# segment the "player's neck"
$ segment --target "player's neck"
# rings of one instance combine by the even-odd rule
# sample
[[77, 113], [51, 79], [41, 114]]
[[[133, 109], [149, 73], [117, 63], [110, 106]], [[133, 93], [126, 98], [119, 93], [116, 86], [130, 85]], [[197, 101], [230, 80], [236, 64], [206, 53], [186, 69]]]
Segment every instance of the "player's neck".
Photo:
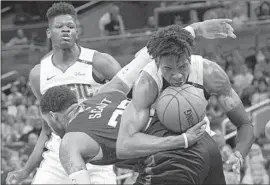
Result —
[[76, 62], [76, 61], [80, 54], [80, 47], [76, 44], [74, 44], [74, 46], [70, 48], [66, 48], [64, 49], [56, 47], [53, 47], [53, 64], [56, 66], [69, 66]]

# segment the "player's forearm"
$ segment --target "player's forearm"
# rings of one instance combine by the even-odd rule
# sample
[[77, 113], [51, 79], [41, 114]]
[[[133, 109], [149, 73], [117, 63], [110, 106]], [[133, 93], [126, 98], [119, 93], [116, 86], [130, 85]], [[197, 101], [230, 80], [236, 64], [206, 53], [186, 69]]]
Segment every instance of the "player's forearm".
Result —
[[48, 136], [45, 131], [42, 131], [40, 135], [36, 145], [31, 155], [30, 155], [28, 160], [25, 165], [24, 170], [26, 170], [29, 174], [35, 169], [39, 166], [42, 160], [42, 155], [45, 145], [46, 141], [48, 140]]
[[248, 116], [242, 104], [239, 104], [239, 105], [228, 112], [227, 113], [228, 118], [230, 119], [233, 124], [237, 127], [237, 139], [236, 150], [240, 152], [244, 158], [247, 155], [254, 141], [254, 129], [252, 124], [248, 117]]
[[185, 147], [185, 141], [183, 136], [182, 135], [174, 136], [162, 137], [158, 137], [141, 133], [136, 133], [131, 136], [124, 138], [123, 139], [121, 143], [117, 146], [117, 154], [118, 158], [123, 159], [135, 158], [140, 157], [148, 156], [152, 154], [157, 152], [176, 149]]
[[238, 95], [237, 94], [232, 88], [227, 94], [218, 96], [218, 99], [222, 107], [226, 113], [231, 122], [237, 127], [237, 141], [236, 150], [237, 150], [245, 157], [249, 151], [251, 146], [252, 145], [254, 141], [254, 137], [253, 126]]

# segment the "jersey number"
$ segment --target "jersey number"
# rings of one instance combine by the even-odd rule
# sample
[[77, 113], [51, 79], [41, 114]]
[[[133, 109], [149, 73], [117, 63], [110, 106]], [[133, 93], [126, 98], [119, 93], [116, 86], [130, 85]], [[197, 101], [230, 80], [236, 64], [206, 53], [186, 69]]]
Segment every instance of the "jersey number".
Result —
[[70, 85], [66, 85], [74, 92], [75, 92], [78, 99], [86, 99], [92, 97], [94, 93], [93, 91], [93, 87], [91, 85], [85, 84], [68, 84]]
[[115, 128], [120, 121], [122, 115], [124, 111], [128, 105], [130, 101], [128, 100], [123, 100], [118, 106], [116, 110], [113, 113], [108, 123], [108, 125]]

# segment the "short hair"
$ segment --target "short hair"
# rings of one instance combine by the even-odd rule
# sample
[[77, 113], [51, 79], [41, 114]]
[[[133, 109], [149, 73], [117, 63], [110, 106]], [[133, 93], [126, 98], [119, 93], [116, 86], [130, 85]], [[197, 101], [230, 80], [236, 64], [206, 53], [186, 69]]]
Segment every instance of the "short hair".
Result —
[[187, 52], [188, 55], [191, 55], [191, 51], [193, 46], [194, 46], [194, 39], [191, 34], [186, 30], [181, 28], [181, 26], [177, 25], [173, 25], [162, 28], [152, 34], [147, 44], [147, 47], [149, 54], [153, 57], [151, 58], [156, 59], [162, 56], [173, 55], [179, 56]]
[[70, 107], [73, 104], [78, 102], [77, 99], [76, 94], [69, 89], [68, 87], [63, 85], [64, 86], [56, 86], [51, 88], [47, 90], [45, 94], [41, 97], [40, 104], [41, 113], [45, 114], [51, 112], [49, 111], [55, 112], [59, 112], [64, 111]]
[[55, 17], [61, 15], [68, 15], [66, 14], [73, 16], [71, 17], [77, 18], [77, 13], [73, 5], [70, 4], [65, 2], [60, 2], [58, 3], [54, 3], [48, 10], [46, 14], [48, 20], [50, 20]]

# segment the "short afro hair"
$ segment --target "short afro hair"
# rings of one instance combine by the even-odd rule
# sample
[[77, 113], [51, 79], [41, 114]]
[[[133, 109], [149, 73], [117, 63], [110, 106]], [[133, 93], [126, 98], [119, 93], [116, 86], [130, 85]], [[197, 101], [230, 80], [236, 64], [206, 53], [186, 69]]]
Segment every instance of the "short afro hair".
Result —
[[77, 17], [77, 13], [73, 5], [70, 4], [65, 2], [60, 2], [58, 3], [54, 3], [48, 10], [46, 14], [48, 20], [50, 20], [55, 17], [61, 15], [70, 15], [76, 19]]
[[41, 113], [44, 114], [46, 114], [50, 112], [50, 111], [55, 112], [60, 112], [64, 111], [70, 107], [73, 104], [78, 102], [77, 99], [76, 94], [69, 89], [68, 87], [63, 85], [64, 86], [56, 86], [51, 88], [47, 90], [45, 94], [41, 97], [40, 104]]
[[193, 47], [195, 43], [194, 39], [190, 32], [186, 31], [188, 30], [183, 29], [178, 25], [171, 25], [164, 28], [162, 28], [152, 34], [147, 44], [147, 48], [149, 53], [152, 57], [154, 59], [156, 59], [163, 56], [174, 55], [179, 56], [185, 53], [191, 56], [191, 52]]

